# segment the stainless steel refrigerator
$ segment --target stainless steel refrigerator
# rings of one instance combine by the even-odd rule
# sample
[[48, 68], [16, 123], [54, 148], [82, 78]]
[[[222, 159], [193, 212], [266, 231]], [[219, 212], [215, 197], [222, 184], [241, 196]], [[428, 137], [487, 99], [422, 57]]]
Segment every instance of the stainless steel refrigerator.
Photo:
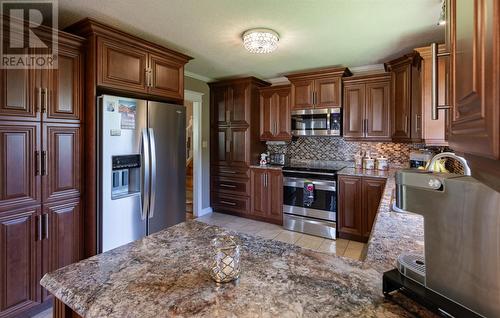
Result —
[[98, 175], [99, 179], [98, 240], [98, 251], [103, 252], [128, 243], [176, 224], [185, 221], [185, 167], [186, 161], [185, 152], [185, 106], [108, 95], [98, 96], [99, 116]]

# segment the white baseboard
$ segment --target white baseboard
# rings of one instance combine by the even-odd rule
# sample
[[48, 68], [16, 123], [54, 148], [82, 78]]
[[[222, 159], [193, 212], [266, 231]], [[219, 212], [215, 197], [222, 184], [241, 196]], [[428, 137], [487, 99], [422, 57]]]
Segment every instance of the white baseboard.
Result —
[[202, 216], [213, 212], [213, 209], [210, 207], [206, 207], [208, 208], [201, 209], [197, 216], [197, 217], [201, 217]]

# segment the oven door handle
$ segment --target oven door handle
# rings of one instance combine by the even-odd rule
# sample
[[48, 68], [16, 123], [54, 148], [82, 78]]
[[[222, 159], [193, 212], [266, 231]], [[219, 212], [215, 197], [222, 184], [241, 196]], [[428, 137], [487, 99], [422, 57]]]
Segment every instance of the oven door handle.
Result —
[[312, 180], [307, 181], [303, 179], [286, 177], [283, 181], [283, 186], [298, 188], [304, 188], [304, 184], [307, 182], [312, 182], [315, 187], [315, 189], [319, 190], [332, 191], [336, 191], [336, 182], [334, 181]]

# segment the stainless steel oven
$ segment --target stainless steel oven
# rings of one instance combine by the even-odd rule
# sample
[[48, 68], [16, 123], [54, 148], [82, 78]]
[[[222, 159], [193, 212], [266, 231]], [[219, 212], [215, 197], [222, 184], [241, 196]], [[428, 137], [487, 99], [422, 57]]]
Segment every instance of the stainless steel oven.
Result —
[[312, 109], [291, 111], [291, 128], [293, 136], [341, 136], [342, 119], [341, 108], [337, 107], [338, 108]]
[[337, 207], [336, 182], [336, 176], [334, 172], [288, 171], [283, 170], [283, 212], [284, 228], [291, 230], [327, 238], [335, 239], [336, 235]]

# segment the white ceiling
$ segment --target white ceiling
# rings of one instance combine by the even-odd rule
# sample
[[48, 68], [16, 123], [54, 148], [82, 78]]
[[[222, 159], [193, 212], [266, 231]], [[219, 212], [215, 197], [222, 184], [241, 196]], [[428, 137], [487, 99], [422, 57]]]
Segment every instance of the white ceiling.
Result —
[[[186, 70], [209, 78], [217, 78], [240, 75], [253, 75], [262, 78], [273, 78], [288, 72], [333, 65], [357, 66], [381, 63], [393, 57], [434, 41], [442, 42], [444, 38], [444, 27], [436, 25], [439, 16], [441, 0], [141, 0], [59, 0], [59, 23], [62, 28], [84, 17], [91, 17], [152, 41], [170, 47], [195, 58], [187, 65]], [[242, 46], [241, 35], [245, 30], [257, 27], [274, 28], [280, 35], [280, 45], [274, 53], [262, 55], [248, 53]]]

